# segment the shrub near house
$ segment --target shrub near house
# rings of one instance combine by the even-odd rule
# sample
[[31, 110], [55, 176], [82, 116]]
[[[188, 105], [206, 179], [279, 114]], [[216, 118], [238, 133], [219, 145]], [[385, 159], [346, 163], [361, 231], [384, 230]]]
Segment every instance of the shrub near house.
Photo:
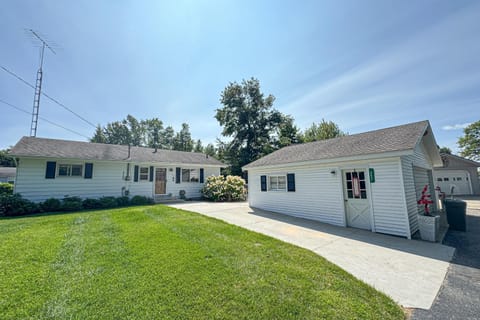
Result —
[[202, 191], [203, 196], [207, 199], [215, 202], [220, 201], [234, 201], [245, 200], [245, 180], [240, 177], [236, 176], [230, 176], [230, 175], [225, 178], [224, 176], [212, 176], [208, 177]]

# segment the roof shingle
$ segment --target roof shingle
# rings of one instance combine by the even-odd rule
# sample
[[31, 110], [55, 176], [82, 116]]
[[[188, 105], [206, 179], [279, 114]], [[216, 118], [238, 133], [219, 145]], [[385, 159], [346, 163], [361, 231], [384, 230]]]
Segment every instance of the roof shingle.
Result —
[[29, 137], [24, 137], [11, 149], [10, 154], [20, 157], [35, 157], [58, 158], [93, 160], [116, 161], [155, 162], [168, 163], [191, 164], [225, 166], [223, 163], [214, 158], [201, 153], [186, 152], [170, 150], [165, 150], [159, 149], [155, 152], [153, 148], [136, 147], [132, 146], [130, 149], [130, 158], [129, 155], [128, 146], [122, 145], [105, 144], [75, 141]]
[[245, 169], [258, 167], [310, 161], [332, 159], [364, 155], [379, 154], [389, 152], [412, 150], [420, 140], [429, 125], [428, 120], [368, 132], [308, 143], [293, 145], [285, 147], [244, 166]]

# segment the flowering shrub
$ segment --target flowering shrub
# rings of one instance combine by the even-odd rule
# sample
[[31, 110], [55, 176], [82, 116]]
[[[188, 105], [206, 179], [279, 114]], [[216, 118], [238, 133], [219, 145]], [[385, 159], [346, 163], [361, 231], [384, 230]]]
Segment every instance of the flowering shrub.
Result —
[[203, 197], [216, 202], [219, 201], [230, 201], [245, 200], [245, 181], [241, 177], [235, 176], [230, 176], [225, 177], [220, 175], [221, 176], [212, 176], [208, 177], [202, 190]]

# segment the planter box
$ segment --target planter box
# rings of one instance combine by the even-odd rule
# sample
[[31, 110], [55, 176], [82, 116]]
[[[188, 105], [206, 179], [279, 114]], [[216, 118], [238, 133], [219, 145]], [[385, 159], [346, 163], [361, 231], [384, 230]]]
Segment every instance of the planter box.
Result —
[[440, 224], [440, 216], [432, 216], [418, 215], [419, 228], [421, 239], [424, 240], [429, 241], [436, 242], [437, 238], [439, 234]]

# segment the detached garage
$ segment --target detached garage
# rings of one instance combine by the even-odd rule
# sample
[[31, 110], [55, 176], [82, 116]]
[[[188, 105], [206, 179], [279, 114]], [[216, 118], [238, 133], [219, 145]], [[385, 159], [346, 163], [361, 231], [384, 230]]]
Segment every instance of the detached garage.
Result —
[[480, 195], [480, 182], [478, 176], [478, 168], [480, 167], [480, 163], [454, 155], [448, 154], [441, 154], [442, 162], [442, 167], [434, 167], [434, 175], [435, 185], [441, 188], [442, 191], [449, 195], [451, 194], [456, 195]]
[[417, 214], [424, 209], [416, 204], [424, 186], [428, 184], [430, 193], [434, 199], [434, 188], [432, 168], [442, 163], [429, 121], [423, 121], [354, 135], [290, 146], [281, 149], [247, 165], [243, 169], [248, 170], [249, 182], [249, 203], [252, 207], [315, 220], [335, 225], [366, 229], [371, 231], [401, 236], [409, 238], [418, 230]]

